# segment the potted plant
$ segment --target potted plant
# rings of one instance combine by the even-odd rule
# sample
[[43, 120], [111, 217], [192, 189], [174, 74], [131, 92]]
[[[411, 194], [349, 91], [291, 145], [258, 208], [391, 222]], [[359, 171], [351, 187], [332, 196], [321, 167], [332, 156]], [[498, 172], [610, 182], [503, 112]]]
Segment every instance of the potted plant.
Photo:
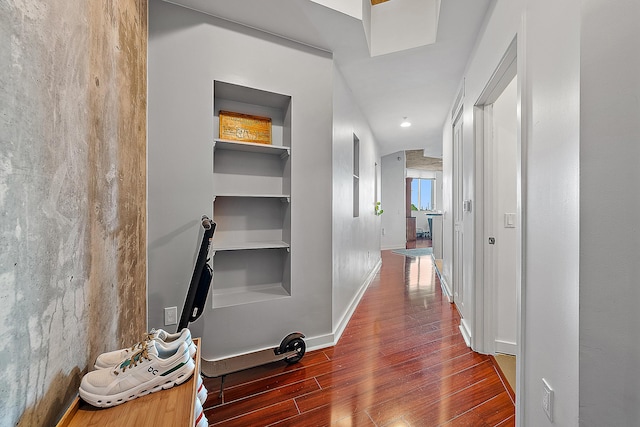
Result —
[[383, 215], [381, 214], [385, 211], [382, 209], [381, 208], [381, 201], [380, 203], [379, 201], [375, 203], [375, 215], [378, 216]]

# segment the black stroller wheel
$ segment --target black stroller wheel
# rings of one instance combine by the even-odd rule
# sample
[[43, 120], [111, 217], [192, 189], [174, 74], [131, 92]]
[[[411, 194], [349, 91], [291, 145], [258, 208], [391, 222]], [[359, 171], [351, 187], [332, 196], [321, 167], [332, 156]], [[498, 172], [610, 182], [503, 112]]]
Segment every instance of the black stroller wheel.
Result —
[[285, 347], [286, 352], [296, 351], [296, 353], [291, 356], [286, 358], [285, 361], [289, 364], [297, 363], [304, 355], [306, 350], [306, 346], [305, 341], [300, 338], [295, 338], [287, 343]]

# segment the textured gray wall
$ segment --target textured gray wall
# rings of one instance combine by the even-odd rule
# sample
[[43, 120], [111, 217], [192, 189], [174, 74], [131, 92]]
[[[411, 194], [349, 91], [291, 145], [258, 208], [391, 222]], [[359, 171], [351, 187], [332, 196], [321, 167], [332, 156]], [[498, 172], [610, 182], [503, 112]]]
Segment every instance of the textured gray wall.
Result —
[[145, 245], [146, 165], [146, 70], [147, 0], [73, 1], [0, 0], [0, 253], [0, 389], [0, 426], [35, 426], [55, 424], [77, 392], [80, 379], [98, 353], [137, 339], [146, 328]]

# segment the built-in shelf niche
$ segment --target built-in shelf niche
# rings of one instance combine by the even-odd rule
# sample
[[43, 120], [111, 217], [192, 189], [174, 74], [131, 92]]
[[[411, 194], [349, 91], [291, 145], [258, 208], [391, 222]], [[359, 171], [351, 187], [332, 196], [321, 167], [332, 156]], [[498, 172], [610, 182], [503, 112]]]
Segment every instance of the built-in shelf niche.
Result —
[[291, 293], [290, 267], [291, 216], [291, 97], [244, 86], [214, 80], [214, 135], [219, 135], [219, 111], [223, 110], [252, 115], [270, 117], [272, 122], [272, 144], [247, 143], [215, 138], [213, 142], [213, 183], [212, 187], [213, 217], [217, 224], [216, 232], [212, 243], [213, 265], [215, 274], [212, 286], [213, 308], [219, 308], [289, 297]]
[[212, 294], [213, 308], [218, 308], [259, 302], [291, 296], [290, 282], [290, 252], [284, 248], [268, 248], [251, 250], [245, 249], [237, 251], [224, 251], [216, 252], [214, 259], [214, 268], [215, 274], [213, 283], [216, 285]]
[[286, 199], [279, 197], [269, 197], [217, 196], [214, 205], [214, 215], [217, 226], [216, 233], [212, 247], [216, 250], [237, 250], [237, 248], [259, 248], [261, 243], [269, 242], [272, 248], [277, 242], [277, 247], [288, 247], [290, 240], [290, 205]]
[[272, 122], [272, 146], [291, 147], [291, 96], [266, 91], [219, 81], [214, 81], [214, 134], [217, 139], [219, 132], [219, 111], [221, 110], [259, 116], [270, 117]]
[[[214, 153], [214, 173], [213, 192], [216, 196], [220, 194], [273, 195], [290, 195], [289, 162], [289, 156], [283, 157], [255, 151], [229, 150], [216, 149]], [[214, 142], [218, 146], [219, 142]]]

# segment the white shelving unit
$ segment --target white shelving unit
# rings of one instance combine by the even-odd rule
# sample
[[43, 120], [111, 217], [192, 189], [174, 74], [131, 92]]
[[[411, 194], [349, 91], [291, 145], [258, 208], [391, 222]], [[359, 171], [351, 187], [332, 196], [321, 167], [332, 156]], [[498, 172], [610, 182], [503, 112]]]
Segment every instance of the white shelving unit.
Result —
[[290, 263], [291, 246], [291, 97], [218, 81], [214, 81], [214, 132], [218, 134], [218, 112], [224, 110], [270, 117], [272, 121], [272, 144], [249, 143], [218, 139], [213, 140], [213, 218], [217, 225], [212, 245], [214, 276], [212, 287], [213, 309], [253, 303], [291, 296]]

